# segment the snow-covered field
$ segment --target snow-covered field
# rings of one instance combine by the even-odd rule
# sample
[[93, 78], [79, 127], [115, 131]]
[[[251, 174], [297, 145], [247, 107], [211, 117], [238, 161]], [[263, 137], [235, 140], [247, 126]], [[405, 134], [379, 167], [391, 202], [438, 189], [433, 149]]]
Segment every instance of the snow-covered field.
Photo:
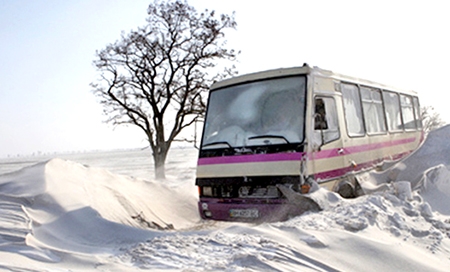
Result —
[[[401, 164], [385, 171], [366, 175], [364, 187], [374, 193], [347, 201], [332, 193], [321, 189], [312, 195], [324, 208], [322, 212], [308, 213], [285, 222], [250, 224], [202, 221], [197, 212], [197, 190], [194, 185], [197, 150], [193, 149], [172, 149], [167, 165], [167, 180], [163, 183], [154, 181], [149, 151], [119, 151], [64, 155], [56, 159], [40, 157], [0, 159], [0, 270], [9, 271], [218, 271], [448, 271], [450, 265], [450, 146], [447, 142], [450, 137], [450, 127], [445, 127], [431, 133], [423, 146]], [[383, 187], [381, 181], [396, 180]]]

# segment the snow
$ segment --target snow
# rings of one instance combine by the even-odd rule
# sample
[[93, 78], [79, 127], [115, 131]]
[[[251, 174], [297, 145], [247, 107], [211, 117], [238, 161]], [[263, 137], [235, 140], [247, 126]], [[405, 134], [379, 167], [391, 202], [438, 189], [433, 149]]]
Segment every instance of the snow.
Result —
[[362, 181], [364, 190], [370, 194], [354, 199], [345, 199], [324, 189], [317, 190], [312, 196], [324, 209], [319, 212], [310, 212], [283, 222], [255, 224], [206, 221], [201, 220], [197, 211], [197, 190], [194, 185], [197, 150], [188, 148], [171, 150], [167, 165], [168, 178], [164, 182], [154, 181], [148, 151], [132, 150], [62, 155], [58, 158], [12, 158], [0, 160], [0, 270], [13, 271], [289, 271], [446, 271], [450, 264], [450, 151], [446, 141], [450, 135], [450, 126], [431, 132], [423, 146], [405, 160], [379, 172], [367, 173]]

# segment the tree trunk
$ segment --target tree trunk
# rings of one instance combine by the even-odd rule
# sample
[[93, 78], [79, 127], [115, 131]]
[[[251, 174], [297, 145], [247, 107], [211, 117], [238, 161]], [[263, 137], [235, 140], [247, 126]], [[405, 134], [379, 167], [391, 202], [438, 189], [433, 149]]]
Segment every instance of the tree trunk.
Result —
[[153, 150], [153, 153], [155, 176], [156, 179], [159, 180], [165, 179], [165, 162], [167, 157], [168, 149], [169, 148], [161, 147], [156, 147], [157, 150]]

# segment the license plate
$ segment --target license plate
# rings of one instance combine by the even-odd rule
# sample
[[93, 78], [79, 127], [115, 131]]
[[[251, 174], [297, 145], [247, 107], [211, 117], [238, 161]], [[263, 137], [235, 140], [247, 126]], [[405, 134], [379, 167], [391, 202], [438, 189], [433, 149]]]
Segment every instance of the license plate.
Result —
[[230, 217], [237, 218], [235, 217], [242, 218], [258, 218], [259, 216], [259, 211], [256, 209], [230, 209], [229, 214], [230, 212]]

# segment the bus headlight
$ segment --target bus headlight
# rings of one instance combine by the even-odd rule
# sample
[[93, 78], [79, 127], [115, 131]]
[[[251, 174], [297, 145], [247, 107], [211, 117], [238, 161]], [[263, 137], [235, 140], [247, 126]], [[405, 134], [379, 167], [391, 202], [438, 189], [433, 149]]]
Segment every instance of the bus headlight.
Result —
[[212, 213], [209, 209], [208, 211], [208, 204], [206, 203], [201, 203], [202, 211], [205, 218], [210, 218], [212, 217]]
[[210, 218], [212, 217], [212, 212], [208, 210], [204, 210], [203, 212], [205, 216], [205, 217]]

